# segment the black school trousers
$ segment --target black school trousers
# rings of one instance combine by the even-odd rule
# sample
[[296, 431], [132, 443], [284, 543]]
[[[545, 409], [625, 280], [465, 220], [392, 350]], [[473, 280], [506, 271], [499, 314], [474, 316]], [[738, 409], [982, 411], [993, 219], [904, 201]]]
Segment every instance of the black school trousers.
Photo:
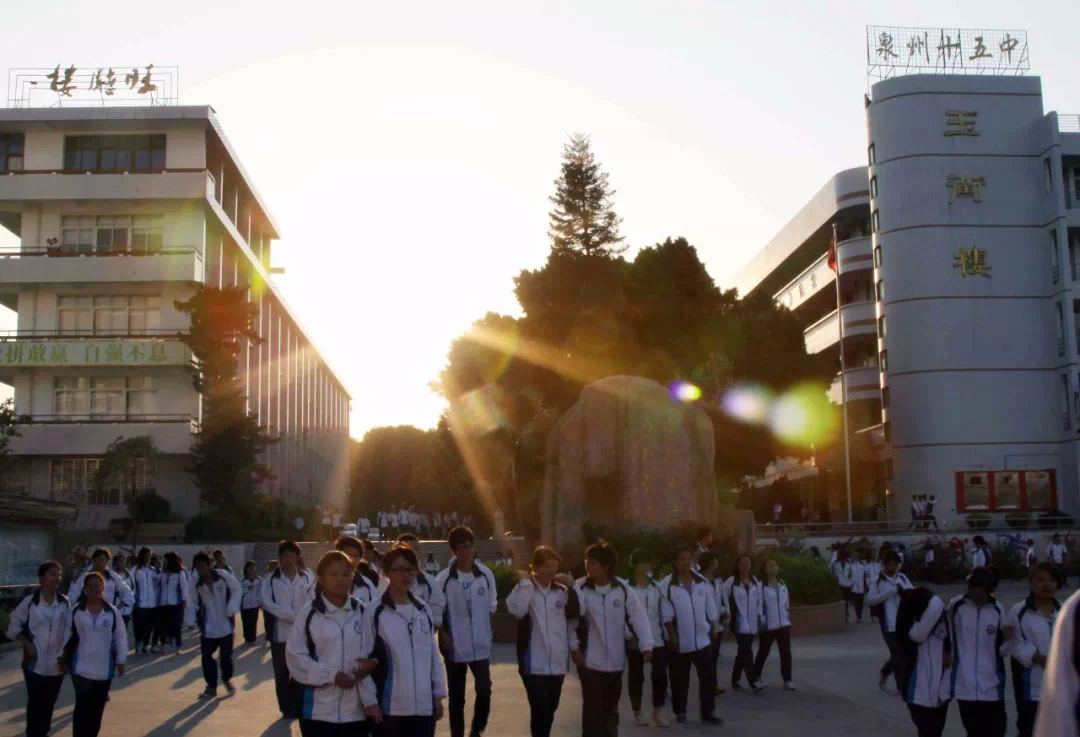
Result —
[[917, 737], [942, 737], [948, 713], [948, 703], [941, 706], [932, 708], [913, 704], [908, 704], [909, 713], [917, 731]]
[[[662, 708], [665, 704], [668, 685], [668, 664], [669, 660], [667, 648], [661, 644], [653, 648], [650, 669], [653, 708]], [[640, 650], [627, 648], [628, 675], [628, 689], [633, 713], [641, 712], [643, 695], [644, 675], [644, 658]]]
[[203, 676], [210, 690], [216, 690], [218, 683], [217, 664], [214, 659], [215, 651], [221, 650], [219, 655], [222, 682], [229, 684], [233, 675], [233, 662], [232, 655], [234, 638], [232, 632], [228, 636], [217, 638], [208, 638], [202, 637], [200, 641], [201, 649], [201, 662]]
[[390, 716], [384, 718], [381, 728], [377, 728], [376, 734], [380, 737], [434, 737], [436, 721], [433, 716], [414, 716], [398, 717]]
[[111, 685], [111, 679], [97, 680], [88, 679], [74, 674], [72, 678], [75, 692], [75, 704], [72, 722], [73, 737], [97, 737], [100, 731], [103, 713]]
[[899, 644], [896, 633], [887, 631], [884, 619], [880, 621], [883, 638], [889, 651], [889, 657], [880, 669], [880, 674], [882, 678], [886, 678], [890, 675], [893, 675], [898, 692], [901, 690], [900, 683], [901, 671], [904, 666], [903, 659], [903, 651]]
[[672, 654], [670, 667], [671, 677], [673, 711], [678, 715], [686, 715], [688, 710], [690, 672], [691, 664], [695, 668], [698, 679], [701, 717], [705, 719], [714, 716], [715, 708], [715, 672], [711, 667], [710, 647], [705, 647], [693, 652]]
[[967, 701], [957, 700], [962, 722], [968, 737], [1005, 737], [1007, 726], [1007, 717], [1004, 701]]
[[154, 622], [157, 615], [157, 607], [135, 607], [132, 612], [134, 633], [134, 642], [136, 648], [146, 648], [150, 646], [154, 628]]
[[490, 713], [491, 704], [492, 684], [490, 672], [490, 661], [485, 659], [469, 662], [460, 662], [446, 661], [447, 680], [448, 684], [449, 720], [451, 737], [464, 737], [465, 733], [464, 711], [466, 700], [466, 692], [467, 672], [472, 672], [474, 682], [475, 698], [471, 732], [481, 733], [486, 729]]
[[747, 678], [752, 680], [754, 675], [754, 664], [753, 643], [755, 635], [751, 634], [737, 634], [735, 636], [738, 647], [736, 656], [734, 662], [731, 680], [733, 687], [738, 685], [744, 671], [745, 671]]
[[240, 613], [241, 617], [244, 642], [248, 644], [252, 644], [256, 641], [256, 637], [259, 608], [254, 606], [254, 608], [242, 609]]
[[792, 680], [791, 633], [791, 627], [787, 626], [774, 630], [767, 630], [762, 632], [759, 641], [759, 646], [755, 662], [753, 681], [760, 681], [765, 663], [770, 653], [772, 645], [775, 641], [779, 651], [782, 677], [783, 681], [787, 682]]
[[302, 737], [368, 737], [371, 733], [371, 724], [368, 720], [345, 723], [336, 723], [317, 720], [299, 719], [300, 733]]
[[582, 737], [617, 737], [619, 720], [618, 707], [621, 697], [623, 682], [623, 675], [621, 671], [613, 672], [598, 671], [583, 667], [578, 669], [581, 684], [583, 701], [582, 718]]
[[45, 737], [50, 732], [54, 708], [63, 680], [63, 675], [51, 676], [43, 676], [24, 667], [23, 672], [27, 692], [26, 737]]
[[522, 675], [523, 681], [530, 707], [530, 731], [531, 737], [550, 737], [554, 717], [559, 705], [565, 676], [561, 675]]
[[302, 697], [303, 687], [291, 679], [285, 655], [286, 643], [271, 642], [271, 652], [277, 702], [282, 715], [289, 718], [298, 717]]

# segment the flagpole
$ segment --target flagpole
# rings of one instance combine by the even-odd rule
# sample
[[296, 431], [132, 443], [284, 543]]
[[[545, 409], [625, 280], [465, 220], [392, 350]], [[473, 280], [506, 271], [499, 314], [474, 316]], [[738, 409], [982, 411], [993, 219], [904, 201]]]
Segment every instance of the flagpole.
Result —
[[846, 389], [844, 341], [841, 294], [839, 280], [839, 261], [837, 249], [838, 242], [837, 225], [834, 221], [832, 225], [833, 233], [833, 241], [832, 245], [834, 266], [834, 280], [836, 292], [840, 353], [840, 369], [841, 399], [843, 426], [845, 465], [845, 475], [847, 510], [848, 523], [853, 522], [853, 514], [849, 430]]

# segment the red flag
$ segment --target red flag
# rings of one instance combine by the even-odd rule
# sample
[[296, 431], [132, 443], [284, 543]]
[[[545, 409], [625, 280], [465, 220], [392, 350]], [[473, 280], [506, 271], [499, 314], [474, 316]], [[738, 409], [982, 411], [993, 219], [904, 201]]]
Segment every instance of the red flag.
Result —
[[837, 258], [835, 241], [833, 241], [829, 247], [827, 258], [827, 267], [834, 271], [837, 271]]

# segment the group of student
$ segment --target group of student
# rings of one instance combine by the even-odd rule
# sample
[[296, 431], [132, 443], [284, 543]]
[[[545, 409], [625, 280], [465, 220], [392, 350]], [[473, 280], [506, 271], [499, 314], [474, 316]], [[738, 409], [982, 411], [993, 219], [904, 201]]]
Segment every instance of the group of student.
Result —
[[358, 532], [364, 538], [373, 527], [379, 528], [382, 539], [389, 539], [401, 534], [415, 534], [428, 539], [436, 538], [445, 539], [451, 530], [458, 526], [472, 527], [473, 519], [471, 514], [459, 515], [457, 511], [443, 513], [438, 511], [431, 513], [417, 511], [414, 506], [402, 504], [400, 509], [381, 510], [374, 513], [371, 518], [363, 514], [357, 521]]

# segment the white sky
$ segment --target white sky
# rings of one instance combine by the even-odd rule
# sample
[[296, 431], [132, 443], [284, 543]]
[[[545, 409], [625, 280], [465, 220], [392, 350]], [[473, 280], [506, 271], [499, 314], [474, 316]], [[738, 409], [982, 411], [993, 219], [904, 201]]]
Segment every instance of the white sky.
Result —
[[547, 254], [547, 212], [562, 143], [571, 131], [587, 132], [618, 193], [616, 203], [633, 249], [681, 234], [697, 246], [712, 276], [723, 286], [834, 172], [865, 161], [866, 24], [1027, 29], [1033, 74], [1042, 75], [1046, 109], [1080, 113], [1080, 80], [1075, 73], [1080, 7], [1077, 3], [955, 2], [650, 2], [631, 0], [372, 3], [190, 1], [123, 6], [47, 1], [8, 3], [0, 30], [0, 67], [179, 65], [181, 104], [211, 104], [284, 232], [273, 261], [288, 270], [277, 283], [353, 394], [352, 433], [358, 437], [375, 425], [408, 423], [432, 427], [442, 406], [426, 385], [441, 370], [450, 341], [487, 310], [518, 314], [511, 281], [521, 268], [541, 266]]

